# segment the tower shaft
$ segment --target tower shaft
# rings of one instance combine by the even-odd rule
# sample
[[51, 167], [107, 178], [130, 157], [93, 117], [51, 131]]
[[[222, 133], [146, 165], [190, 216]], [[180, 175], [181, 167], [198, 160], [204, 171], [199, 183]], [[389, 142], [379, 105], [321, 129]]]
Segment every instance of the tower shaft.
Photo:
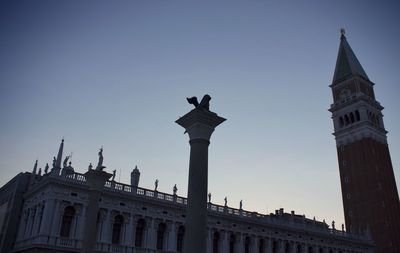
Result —
[[383, 253], [400, 252], [400, 204], [386, 136], [387, 132], [384, 127], [382, 112], [383, 108], [375, 98], [373, 84], [369, 79], [343, 34], [342, 34], [333, 82], [331, 86], [334, 102], [331, 106], [332, 117], [334, 124], [334, 133], [336, 141], [346, 228], [353, 233], [370, 234], [375, 242], [377, 253]]

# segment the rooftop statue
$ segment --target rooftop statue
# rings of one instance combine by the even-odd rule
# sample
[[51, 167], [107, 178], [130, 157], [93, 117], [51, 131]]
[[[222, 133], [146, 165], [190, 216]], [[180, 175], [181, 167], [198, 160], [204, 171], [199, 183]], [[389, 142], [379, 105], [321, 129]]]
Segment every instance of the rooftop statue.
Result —
[[116, 171], [117, 170], [113, 170], [113, 173], [111, 181], [115, 181]]
[[48, 172], [49, 166], [47, 162], [44, 170], [44, 173], [47, 174]]
[[196, 96], [190, 97], [192, 98], [187, 98], [187, 100], [189, 104], [193, 104], [195, 107], [196, 108], [205, 111], [210, 111], [209, 108], [209, 102], [211, 99], [211, 95], [210, 97], [207, 93], [206, 95], [204, 95], [200, 103], [199, 104], [198, 100]]
[[103, 166], [103, 158], [102, 151], [103, 153], [103, 148], [100, 148], [100, 150], [98, 154], [99, 155], [99, 159], [98, 164], [96, 168], [96, 170], [104, 171], [102, 170], [105, 168], [107, 167]]
[[67, 167], [68, 159], [69, 161], [70, 156], [66, 156], [63, 162], [63, 166], [64, 168]]

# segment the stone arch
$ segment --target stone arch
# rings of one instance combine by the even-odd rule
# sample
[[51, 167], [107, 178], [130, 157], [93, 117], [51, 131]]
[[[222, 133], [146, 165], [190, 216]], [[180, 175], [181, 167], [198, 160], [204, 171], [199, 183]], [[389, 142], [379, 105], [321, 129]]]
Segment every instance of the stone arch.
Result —
[[71, 229], [73, 220], [75, 216], [76, 211], [74, 207], [72, 206], [69, 206], [65, 207], [62, 218], [61, 226], [60, 231], [60, 236], [63, 237], [70, 237]]
[[158, 225], [157, 234], [156, 245], [156, 249], [158, 250], [162, 250], [164, 249], [166, 230], [167, 226], [164, 222], [160, 222]]
[[114, 220], [112, 228], [112, 244], [120, 244], [121, 242], [122, 229], [124, 222], [124, 217], [121, 215], [119, 214], [114, 217]]
[[183, 243], [184, 239], [185, 227], [182, 225], [180, 225], [178, 229], [177, 236], [177, 252], [182, 252], [183, 250]]
[[135, 235], [135, 247], [143, 247], [144, 238], [146, 225], [146, 221], [142, 218], [137, 221]]

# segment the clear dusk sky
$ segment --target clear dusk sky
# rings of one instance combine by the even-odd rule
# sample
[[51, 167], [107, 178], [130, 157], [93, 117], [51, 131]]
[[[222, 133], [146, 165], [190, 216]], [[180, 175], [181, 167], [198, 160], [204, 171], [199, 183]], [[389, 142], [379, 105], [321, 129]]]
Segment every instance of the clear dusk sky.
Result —
[[124, 183], [130, 183], [130, 173], [136, 164], [141, 172], [140, 187], [153, 188], [155, 179], [159, 179], [159, 191], [171, 192], [174, 184], [178, 185], [178, 194], [186, 197], [189, 156], [188, 136], [174, 121], [193, 108], [184, 98], [195, 95], [200, 98], [207, 93], [212, 96], [211, 110], [228, 119], [213, 134], [209, 150], [209, 188], [214, 203], [223, 204], [223, 197], [228, 196], [228, 206], [238, 207], [241, 199], [246, 210], [270, 213], [279, 208], [330, 222], [334, 219], [339, 224], [344, 222], [339, 175], [331, 115], [327, 110], [332, 102], [330, 87], [337, 56], [341, 26], [345, 27], [347, 39], [371, 80], [375, 83], [376, 98], [386, 108], [383, 112], [397, 183], [400, 184], [400, 81], [399, 77], [400, 55], [400, 5], [398, 1], [276, 1], [265, 0], [233, 1], [50, 1], [0, 1], [0, 186], [20, 172], [32, 170], [36, 158], [42, 168], [56, 155], [61, 139], [65, 138], [65, 155], [73, 153], [72, 164], [76, 171], [84, 173], [90, 162], [97, 164], [99, 147], [104, 146], [104, 164], [109, 172], [117, 170], [116, 179]]

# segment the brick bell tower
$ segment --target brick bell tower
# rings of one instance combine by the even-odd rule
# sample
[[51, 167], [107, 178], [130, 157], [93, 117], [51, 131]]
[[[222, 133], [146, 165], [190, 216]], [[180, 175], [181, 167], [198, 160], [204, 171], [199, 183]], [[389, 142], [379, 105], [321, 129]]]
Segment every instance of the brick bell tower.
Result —
[[330, 108], [334, 125], [334, 134], [336, 141], [346, 228], [353, 233], [370, 233], [376, 245], [376, 253], [383, 253], [400, 252], [400, 204], [386, 136], [387, 132], [384, 127], [382, 112], [383, 108], [375, 98], [373, 84], [368, 77], [347, 41], [342, 29], [338, 55], [333, 80], [331, 86], [334, 101]]

